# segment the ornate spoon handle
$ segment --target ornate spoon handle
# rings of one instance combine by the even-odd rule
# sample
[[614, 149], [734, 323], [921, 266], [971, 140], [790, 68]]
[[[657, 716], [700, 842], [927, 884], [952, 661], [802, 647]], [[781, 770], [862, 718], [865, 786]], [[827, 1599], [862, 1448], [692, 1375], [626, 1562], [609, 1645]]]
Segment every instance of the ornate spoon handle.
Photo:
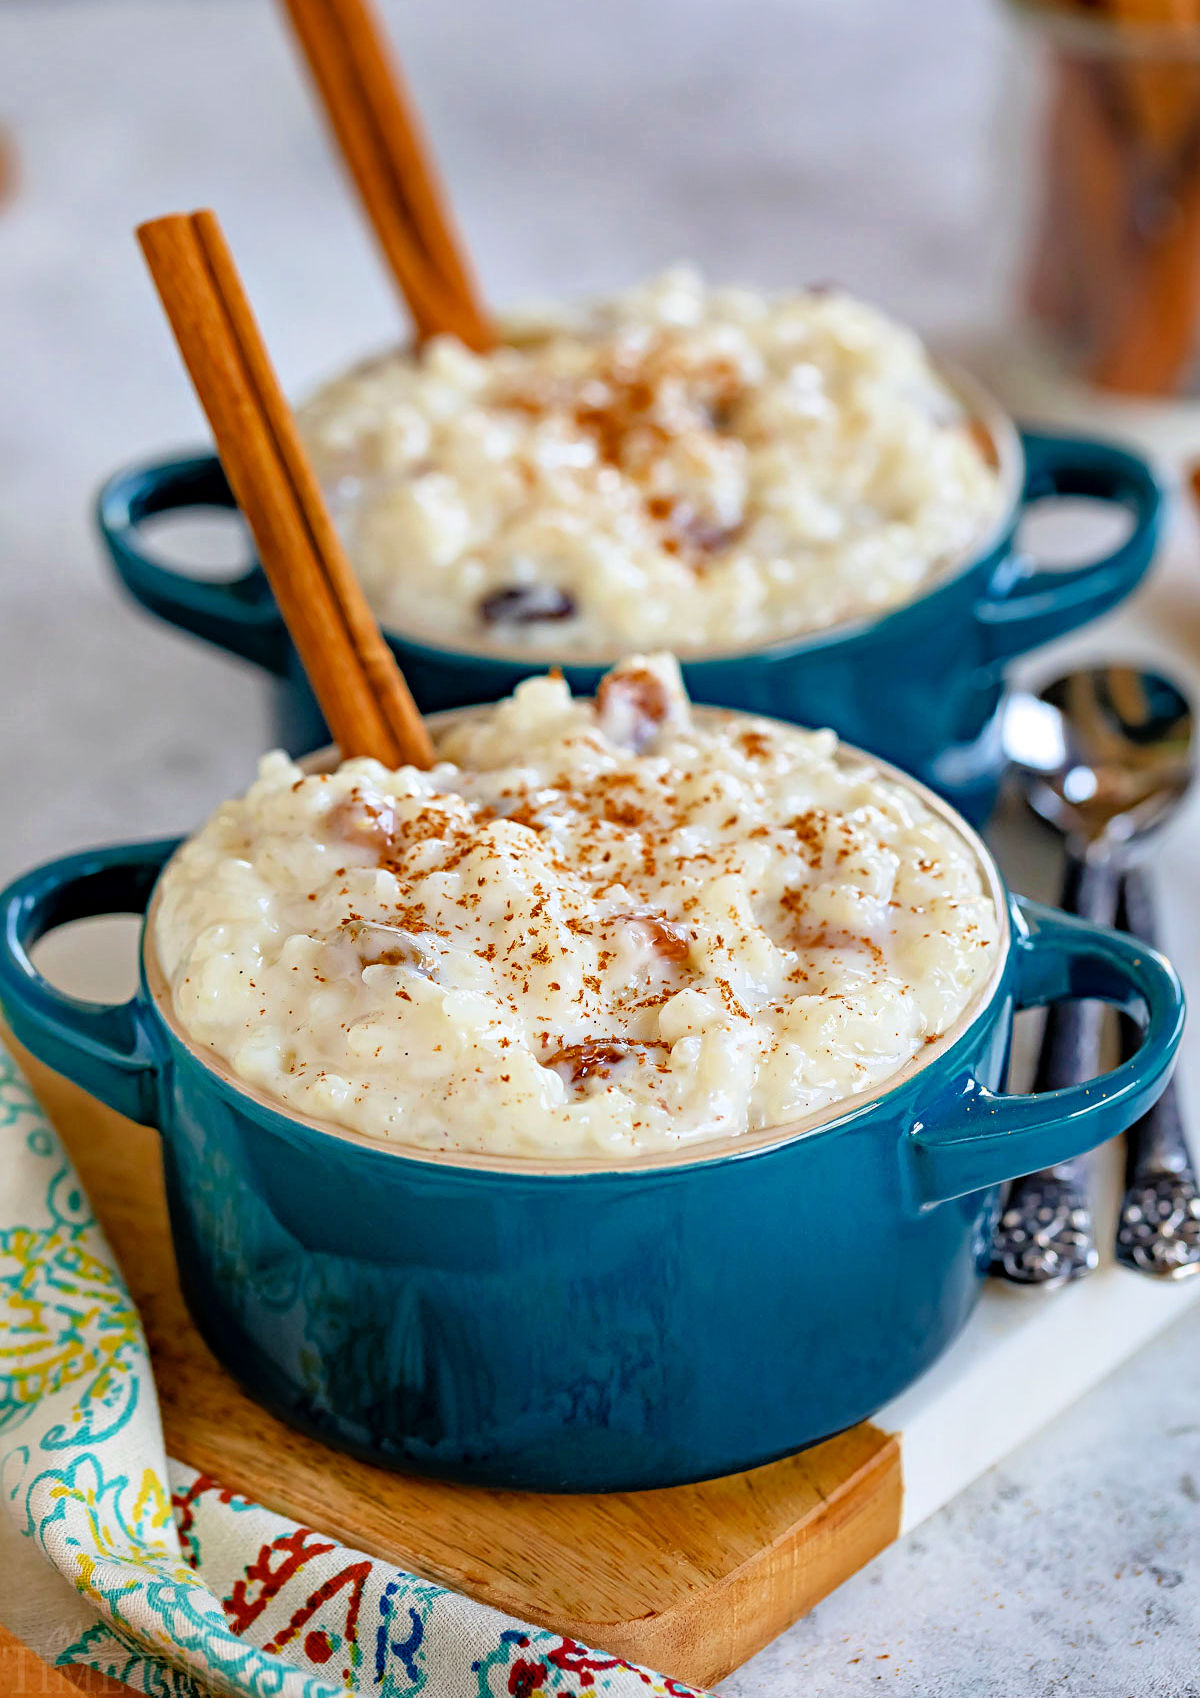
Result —
[[[1053, 1289], [1092, 1272], [1098, 1260], [1084, 1161], [1074, 1161], [1022, 1177], [1011, 1186], [992, 1242], [991, 1274], [1021, 1286]], [[1048, 1090], [1089, 1080], [1099, 1071], [1103, 1010], [1094, 1003], [1068, 1002], [1049, 1007], [1035, 1074], [1035, 1090]], [[1111, 924], [1116, 911], [1119, 875], [1110, 863], [1086, 862], [1068, 853], [1061, 902], [1062, 908], [1099, 923]]]
[[[1117, 1260], [1136, 1271], [1159, 1278], [1180, 1280], [1200, 1270], [1200, 1192], [1187, 1144], [1176, 1086], [1172, 1080], [1159, 1100], [1127, 1133], [1126, 1188], [1119, 1215], [1116, 1244]], [[1139, 867], [1125, 873], [1121, 890], [1120, 921], [1126, 931], [1152, 947], [1157, 947], [1158, 930], [1155, 898], [1147, 874]]]

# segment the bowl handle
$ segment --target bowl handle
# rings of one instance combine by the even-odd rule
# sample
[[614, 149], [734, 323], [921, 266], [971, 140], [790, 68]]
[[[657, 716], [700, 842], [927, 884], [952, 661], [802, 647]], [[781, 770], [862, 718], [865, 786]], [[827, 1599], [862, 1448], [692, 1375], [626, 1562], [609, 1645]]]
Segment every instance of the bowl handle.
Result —
[[124, 1004], [105, 1005], [70, 996], [53, 987], [35, 968], [28, 953], [38, 939], [59, 925], [98, 914], [143, 913], [161, 869], [179, 842], [178, 838], [100, 848], [68, 855], [27, 872], [0, 893], [0, 1004], [14, 1034], [38, 1059], [70, 1079], [125, 1116], [150, 1125], [157, 1119], [159, 1057], [144, 1004], [138, 994]]
[[1096, 560], [1070, 569], [1036, 569], [1018, 552], [1007, 556], [975, 610], [983, 632], [987, 656], [1000, 662], [1029, 651], [1099, 616], [1131, 593], [1148, 569], [1157, 545], [1167, 496], [1150, 465], [1141, 457], [1115, 445], [1094, 439], [1021, 431], [1026, 467], [1020, 509], [1052, 496], [1083, 496], [1127, 508], [1133, 519], [1132, 533], [1115, 549]]
[[235, 511], [237, 506], [218, 459], [208, 454], [148, 463], [116, 474], [102, 488], [96, 501], [96, 523], [118, 577], [137, 602], [162, 619], [276, 675], [287, 676], [291, 643], [265, 576], [257, 564], [243, 574], [224, 579], [196, 577], [162, 563], [147, 552], [140, 530], [144, 519], [161, 514], [206, 508]]
[[1167, 960], [1131, 937], [1019, 897], [1013, 906], [1017, 1009], [1080, 998], [1096, 998], [1116, 1005], [1139, 1025], [1141, 1039], [1135, 1052], [1117, 1067], [1089, 1082], [1033, 1094], [995, 1093], [970, 1076], [950, 1099], [942, 1098], [911, 1132], [921, 1202], [930, 1204], [965, 1195], [1074, 1158], [1120, 1134], [1157, 1100], [1168, 1080], [1184, 1025], [1184, 996], [1177, 976]]

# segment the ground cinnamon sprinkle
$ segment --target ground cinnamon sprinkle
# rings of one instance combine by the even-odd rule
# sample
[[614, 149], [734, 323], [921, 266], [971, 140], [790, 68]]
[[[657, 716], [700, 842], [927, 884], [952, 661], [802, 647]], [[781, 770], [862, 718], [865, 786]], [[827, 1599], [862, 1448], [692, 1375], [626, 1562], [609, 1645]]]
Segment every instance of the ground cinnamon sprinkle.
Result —
[[[701, 364], [681, 356], [678, 333], [663, 331], [633, 362], [618, 353], [572, 392], [570, 384], [531, 384], [500, 393], [499, 405], [537, 419], [555, 407], [563, 410], [576, 429], [593, 439], [599, 459], [645, 486], [644, 504], [647, 517], [659, 527], [661, 544], [668, 552], [701, 560], [730, 545], [739, 531], [699, 511], [692, 502], [652, 490], [657, 468], [676, 440], [700, 430], [728, 431], [743, 385], [734, 363], [720, 358]], [[683, 392], [695, 398], [669, 415], [660, 402], [665, 391]]]
[[[540, 684], [514, 708], [510, 742], [488, 729], [487, 764], [473, 763], [470, 737], [444, 745], [437, 786], [354, 765], [319, 787], [285, 763], [254, 804], [234, 804], [208, 829], [238, 857], [236, 911], [271, 916], [251, 953], [240, 953], [256, 922], [229, 921], [226, 946], [253, 1005], [192, 990], [187, 980], [211, 986], [215, 967], [195, 938], [177, 991], [197, 1020], [224, 1019], [233, 1050], [243, 1009], [260, 1058], [279, 1032], [278, 1095], [310, 1111], [405, 1141], [431, 1139], [452, 1111], [455, 1148], [492, 1147], [516, 1123], [534, 1144], [599, 1136], [617, 1150], [631, 1137], [652, 1144], [701, 1138], [713, 1113], [732, 1116], [731, 1130], [791, 1117], [873, 1080], [924, 1047], [925, 1033], [945, 1030], [957, 1011], [948, 989], [986, 970], [995, 917], [933, 825], [883, 804], [847, 814], [842, 796], [861, 798], [861, 781], [843, 777], [826, 741], [759, 721], [691, 720], [667, 664], [634, 661], [611, 681], [596, 708], [571, 708], [563, 685]], [[219, 861], [203, 876], [186, 912], [195, 915], [224, 878]], [[538, 719], [537, 690], [553, 691]]]
[[[305, 437], [329, 486], [351, 479], [354, 550], [382, 621], [443, 644], [555, 657], [632, 652], [638, 646], [735, 653], [874, 614], [912, 599], [941, 565], [976, 544], [1003, 502], [994, 445], [973, 433], [966, 411], [906, 329], [839, 291], [804, 290], [780, 298], [706, 285], [697, 275], [677, 270], [613, 298], [511, 326], [484, 360], [463, 357], [443, 344], [373, 362], [325, 389], [304, 411]], [[827, 530], [811, 524], [814, 509], [837, 517]], [[481, 420], [490, 440], [485, 466], [478, 455]], [[442, 489], [435, 503], [421, 499], [435, 481]]]

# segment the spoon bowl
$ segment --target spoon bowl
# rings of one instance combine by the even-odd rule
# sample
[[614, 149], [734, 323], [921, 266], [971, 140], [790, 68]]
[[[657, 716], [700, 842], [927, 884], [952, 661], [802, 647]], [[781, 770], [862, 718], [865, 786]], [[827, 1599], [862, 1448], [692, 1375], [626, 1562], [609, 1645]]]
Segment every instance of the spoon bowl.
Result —
[[[1063, 835], [1066, 854], [1063, 906], [1098, 923], [1111, 924], [1121, 909], [1125, 927], [1147, 945], [1157, 947], [1153, 893], [1136, 863], [1138, 848], [1172, 816], [1186, 794], [1194, 773], [1194, 718], [1188, 699], [1169, 679], [1123, 665], [1082, 669], [1055, 680], [1038, 694], [1017, 694], [1009, 701], [1003, 725], [1006, 750], [1030, 807]], [[1170, 1083], [1160, 1101], [1128, 1131], [1126, 1189], [1119, 1218], [1115, 1255], [1125, 1265], [1159, 1278], [1180, 1279], [1200, 1272], [1200, 1189], [1191, 1162], [1175, 1087]], [[1048, 1289], [1084, 1275], [1098, 1264], [1084, 1169], [1075, 1162], [1018, 1180], [1010, 1191], [993, 1246], [993, 1270], [1015, 1283]], [[1048, 1010], [1038, 1068], [1039, 1088], [1078, 1082], [1098, 1070], [1100, 1031], [1096, 1006], [1075, 1002]]]
[[1155, 673], [1124, 666], [1100, 666], [1076, 671], [1054, 681], [1037, 694], [1017, 692], [1007, 704], [1003, 728], [1005, 746], [1030, 807], [1063, 834], [1074, 852], [1088, 857], [1123, 851], [1161, 825], [1184, 797], [1193, 776], [1195, 761], [1193, 712], [1187, 699], [1171, 681]]

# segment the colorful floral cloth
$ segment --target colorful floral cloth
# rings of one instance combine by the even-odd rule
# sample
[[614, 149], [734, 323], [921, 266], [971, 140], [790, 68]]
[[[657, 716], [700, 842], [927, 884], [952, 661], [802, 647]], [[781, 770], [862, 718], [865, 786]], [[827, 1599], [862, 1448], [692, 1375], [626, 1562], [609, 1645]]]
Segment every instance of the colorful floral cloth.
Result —
[[147, 1694], [197, 1698], [214, 1693], [287, 1698], [338, 1698], [347, 1693], [383, 1698], [535, 1698], [643, 1698], [647, 1693], [692, 1698], [691, 1688], [528, 1625], [296, 1526], [166, 1458], [150, 1366], [137, 1313], [60, 1142], [8, 1055], [0, 1054], [0, 1619], [58, 1664], [93, 1667]]

